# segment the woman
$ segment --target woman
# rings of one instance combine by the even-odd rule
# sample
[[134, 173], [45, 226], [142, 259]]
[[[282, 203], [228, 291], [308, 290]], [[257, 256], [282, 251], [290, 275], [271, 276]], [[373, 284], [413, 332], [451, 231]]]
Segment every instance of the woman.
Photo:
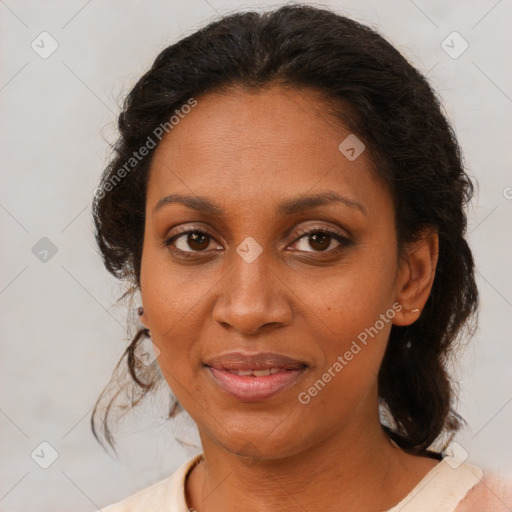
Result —
[[[458, 145], [437, 99], [424, 77], [392, 46], [373, 30], [328, 10], [296, 4], [263, 14], [250, 12], [226, 16], [165, 49], [131, 91], [119, 119], [120, 137], [94, 200], [95, 236], [107, 269], [141, 294], [140, 319], [143, 325], [126, 351], [129, 373], [141, 392], [134, 405], [164, 377], [174, 396], [170, 418], [185, 409], [198, 426], [203, 452], [181, 466], [173, 475], [105, 509], [107, 512], [155, 510], [180, 511], [341, 510], [380, 511], [446, 511], [511, 506], [505, 488], [492, 487], [482, 470], [446, 453], [440, 441], [461, 428], [463, 419], [452, 409], [454, 395], [445, 365], [465, 327], [470, 335], [478, 300], [472, 254], [465, 239], [465, 209], [473, 187], [464, 171]], [[144, 338], [150, 337], [158, 358], [146, 365], [135, 354]], [[106, 416], [103, 425], [108, 442], [113, 443]]]

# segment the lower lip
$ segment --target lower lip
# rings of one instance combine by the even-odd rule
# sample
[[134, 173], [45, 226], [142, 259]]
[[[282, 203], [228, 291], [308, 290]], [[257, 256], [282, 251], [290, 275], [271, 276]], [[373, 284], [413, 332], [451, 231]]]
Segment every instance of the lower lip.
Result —
[[242, 376], [223, 370], [207, 367], [213, 377], [215, 382], [227, 393], [231, 396], [239, 400], [246, 402], [253, 402], [265, 400], [290, 387], [300, 378], [305, 368], [290, 370], [286, 370], [273, 374], [260, 377], [252, 376]]

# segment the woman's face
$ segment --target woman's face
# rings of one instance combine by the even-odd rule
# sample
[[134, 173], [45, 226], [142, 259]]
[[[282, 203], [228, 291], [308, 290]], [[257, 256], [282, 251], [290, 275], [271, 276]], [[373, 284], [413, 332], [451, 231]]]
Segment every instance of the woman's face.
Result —
[[[377, 377], [392, 323], [407, 323], [398, 303], [410, 292], [406, 284], [411, 272], [398, 262], [393, 202], [386, 187], [372, 175], [370, 154], [353, 140], [349, 131], [325, 113], [326, 105], [309, 90], [293, 90], [277, 87], [258, 93], [236, 91], [199, 97], [197, 105], [178, 122], [155, 150], [147, 189], [146, 218], [141, 274], [142, 318], [159, 350], [158, 364], [174, 394], [198, 425], [201, 436], [232, 452], [274, 458], [295, 454], [342, 431], [360, 432], [365, 425], [378, 424]], [[247, 356], [274, 353], [263, 357], [259, 366]], [[256, 369], [266, 370], [259, 374], [242, 375]], [[159, 201], [174, 193], [176, 200]], [[293, 359], [288, 365], [279, 356]], [[406, 304], [412, 308], [422, 304]]]

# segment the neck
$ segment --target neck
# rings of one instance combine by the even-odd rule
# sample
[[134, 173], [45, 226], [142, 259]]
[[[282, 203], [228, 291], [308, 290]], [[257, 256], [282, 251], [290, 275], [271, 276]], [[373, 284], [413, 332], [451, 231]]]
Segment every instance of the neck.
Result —
[[193, 470], [187, 482], [187, 498], [189, 505], [199, 512], [251, 510], [255, 512], [273, 510], [286, 512], [299, 509], [329, 512], [339, 511], [339, 504], [343, 503], [346, 510], [385, 510], [397, 504], [437, 462], [431, 459], [408, 455], [391, 442], [381, 427], [377, 409], [371, 418], [367, 416], [346, 425], [309, 448], [298, 453], [278, 458], [255, 458], [250, 461], [228, 451], [209, 438], [202, 435], [204, 461]]

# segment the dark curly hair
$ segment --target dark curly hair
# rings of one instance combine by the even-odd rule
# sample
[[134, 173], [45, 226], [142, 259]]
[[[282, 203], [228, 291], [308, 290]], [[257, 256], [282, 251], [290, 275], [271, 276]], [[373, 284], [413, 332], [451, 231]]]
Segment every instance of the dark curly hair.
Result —
[[[121, 299], [140, 289], [140, 272], [145, 220], [146, 187], [153, 149], [143, 158], [133, 160], [134, 154], [154, 140], [155, 128], [169, 123], [170, 116], [193, 98], [230, 87], [258, 90], [277, 84], [315, 90], [325, 97], [340, 120], [363, 141], [370, 153], [377, 173], [383, 178], [394, 200], [399, 251], [409, 242], [416, 240], [424, 228], [436, 228], [439, 238], [439, 254], [435, 278], [428, 301], [417, 321], [409, 326], [393, 326], [378, 378], [382, 428], [401, 448], [410, 453], [439, 456], [427, 448], [444, 434], [455, 433], [466, 422], [454, 411], [455, 389], [447, 369], [455, 353], [455, 345], [462, 341], [461, 331], [466, 327], [470, 338], [476, 325], [478, 298], [472, 253], [465, 239], [466, 225], [465, 208], [473, 195], [473, 186], [463, 167], [461, 151], [439, 100], [424, 76], [375, 30], [327, 9], [294, 3], [269, 12], [232, 13], [212, 22], [163, 50], [126, 97], [118, 122], [120, 134], [93, 200], [93, 214], [96, 241], [106, 269], [116, 277], [130, 282], [131, 286]], [[113, 377], [96, 403], [90, 420], [94, 435], [99, 440], [95, 424], [99, 405], [113, 389], [102, 423], [104, 435], [115, 452], [114, 440], [109, 425], [109, 415], [114, 404], [127, 399], [129, 403], [117, 407], [128, 410], [164, 380], [156, 362], [145, 367], [134, 354], [147, 329], [139, 329], [117, 364], [114, 374], [123, 366], [127, 380], [120, 388], [119, 376]], [[170, 418], [183, 410], [171, 393]]]

